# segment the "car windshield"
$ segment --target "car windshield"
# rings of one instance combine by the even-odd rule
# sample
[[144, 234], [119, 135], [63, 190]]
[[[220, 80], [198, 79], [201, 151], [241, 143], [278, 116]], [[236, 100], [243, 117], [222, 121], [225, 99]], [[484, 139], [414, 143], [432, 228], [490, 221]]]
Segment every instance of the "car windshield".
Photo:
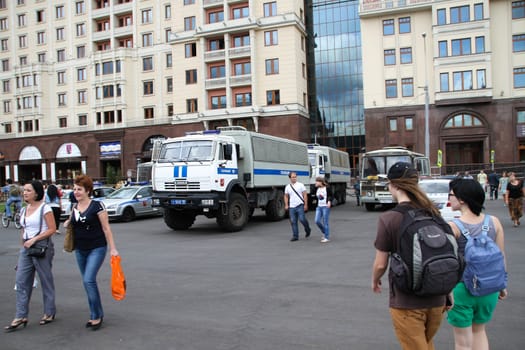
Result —
[[363, 176], [375, 176], [381, 174], [386, 175], [391, 166], [398, 162], [405, 162], [412, 163], [410, 156], [398, 155], [390, 155], [388, 156], [372, 156], [363, 158], [363, 171], [362, 169]]
[[449, 189], [449, 185], [448, 182], [421, 182], [419, 185], [422, 190], [427, 193], [448, 193]]
[[164, 144], [161, 150], [158, 162], [167, 161], [207, 161], [213, 159], [212, 148], [213, 150], [213, 142], [208, 140], [194, 140], [190, 141], [178, 141]]
[[124, 199], [133, 198], [133, 197], [137, 191], [137, 188], [124, 187], [106, 196], [106, 198], [117, 199]]

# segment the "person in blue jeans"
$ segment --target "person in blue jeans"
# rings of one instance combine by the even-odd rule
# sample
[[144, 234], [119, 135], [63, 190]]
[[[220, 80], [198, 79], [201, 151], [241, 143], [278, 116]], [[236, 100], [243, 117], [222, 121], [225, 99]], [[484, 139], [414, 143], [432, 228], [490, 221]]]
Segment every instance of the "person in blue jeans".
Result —
[[94, 331], [98, 330], [102, 325], [104, 314], [99, 291], [96, 279], [98, 272], [103, 263], [109, 246], [110, 253], [113, 257], [118, 255], [110, 226], [107, 212], [102, 202], [98, 201], [92, 201], [90, 197], [93, 190], [93, 182], [91, 178], [86, 175], [78, 175], [74, 181], [74, 194], [78, 202], [71, 215], [70, 219], [66, 220], [63, 226], [73, 225], [74, 231], [74, 244], [76, 257], [86, 293], [90, 310], [90, 317], [85, 326]]
[[6, 185], [3, 189], [3, 192], [8, 194], [8, 198], [6, 202], [5, 210], [6, 212], [6, 216], [10, 218], [13, 217], [11, 207], [13, 203], [17, 203], [16, 204], [18, 211], [20, 211], [22, 206], [21, 199], [21, 191], [19, 186], [13, 183], [12, 179], [6, 179]]
[[317, 177], [315, 183], [316, 189], [317, 205], [315, 218], [315, 222], [323, 234], [323, 239], [322, 237], [321, 243], [326, 243], [330, 241], [329, 217], [331, 205], [333, 198], [332, 192], [328, 185], [327, 180], [323, 177]]
[[297, 172], [290, 172], [288, 175], [290, 179], [290, 183], [285, 188], [284, 200], [285, 204], [285, 209], [289, 211], [289, 215], [293, 233], [292, 242], [299, 240], [298, 225], [298, 221], [301, 222], [305, 230], [305, 236], [307, 239], [310, 235], [311, 231], [308, 221], [305, 216], [305, 213], [308, 209], [308, 195], [304, 184], [297, 181]]

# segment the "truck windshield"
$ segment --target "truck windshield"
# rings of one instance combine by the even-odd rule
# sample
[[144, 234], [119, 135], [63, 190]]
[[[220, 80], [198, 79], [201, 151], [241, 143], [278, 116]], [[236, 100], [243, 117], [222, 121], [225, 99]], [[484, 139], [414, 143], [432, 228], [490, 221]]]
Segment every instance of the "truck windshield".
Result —
[[412, 163], [410, 156], [400, 155], [392, 155], [390, 156], [381, 156], [367, 157], [363, 158], [363, 170], [362, 172], [363, 176], [375, 176], [381, 174], [386, 175], [388, 171], [391, 166], [398, 162], [405, 162]]
[[316, 154], [312, 153], [310, 153], [308, 154], [309, 160], [309, 162], [311, 166], [316, 166]]
[[208, 161], [213, 159], [212, 149], [213, 151], [213, 141], [199, 140], [183, 141], [172, 142], [164, 144], [161, 150], [158, 162], [175, 161]]

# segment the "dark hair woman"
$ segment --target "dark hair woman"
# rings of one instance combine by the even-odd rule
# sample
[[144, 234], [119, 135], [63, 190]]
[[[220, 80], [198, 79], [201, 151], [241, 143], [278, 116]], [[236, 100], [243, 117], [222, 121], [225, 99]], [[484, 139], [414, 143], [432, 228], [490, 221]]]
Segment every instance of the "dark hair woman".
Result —
[[60, 223], [61, 207], [61, 199], [59, 195], [58, 188], [54, 184], [50, 184], [47, 188], [45, 197], [45, 201], [52, 209], [55, 221], [55, 225], [57, 230], [56, 233], [59, 234], [60, 232], [58, 231]]

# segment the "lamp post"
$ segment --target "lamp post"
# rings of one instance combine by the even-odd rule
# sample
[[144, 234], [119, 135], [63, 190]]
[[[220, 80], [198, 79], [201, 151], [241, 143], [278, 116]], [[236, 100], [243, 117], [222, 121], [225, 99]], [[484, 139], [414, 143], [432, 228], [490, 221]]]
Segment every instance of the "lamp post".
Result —
[[425, 31], [422, 35], [424, 42], [424, 59], [425, 81], [424, 91], [425, 93], [425, 116], [424, 114], [425, 120], [425, 156], [430, 157], [430, 149], [429, 143], [430, 139], [429, 124], [429, 91], [427, 67], [427, 59], [426, 36]]

